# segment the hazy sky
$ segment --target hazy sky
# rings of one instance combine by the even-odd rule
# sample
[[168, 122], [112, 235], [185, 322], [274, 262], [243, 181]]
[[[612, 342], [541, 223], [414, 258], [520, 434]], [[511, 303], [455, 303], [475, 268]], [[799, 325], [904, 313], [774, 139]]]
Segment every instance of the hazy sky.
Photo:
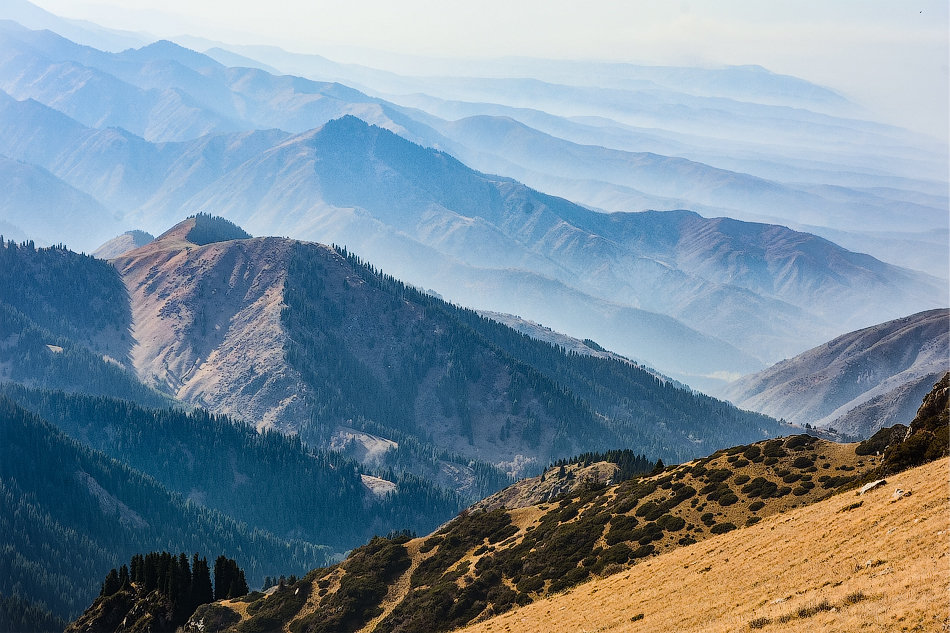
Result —
[[351, 0], [347, 2], [292, 0], [32, 0], [36, 4], [65, 17], [85, 18], [109, 27], [144, 31], [167, 37], [184, 33], [237, 43], [270, 43], [298, 52], [323, 53], [338, 60], [343, 54], [336, 46], [346, 45], [428, 56], [477, 57], [523, 56], [614, 60], [667, 64], [758, 64], [777, 72], [791, 74], [834, 88], [869, 108], [879, 118], [947, 139], [950, 74], [950, 23], [947, 0], [740, 0], [639, 2], [630, 0], [489, 0], [461, 2], [450, 0]]

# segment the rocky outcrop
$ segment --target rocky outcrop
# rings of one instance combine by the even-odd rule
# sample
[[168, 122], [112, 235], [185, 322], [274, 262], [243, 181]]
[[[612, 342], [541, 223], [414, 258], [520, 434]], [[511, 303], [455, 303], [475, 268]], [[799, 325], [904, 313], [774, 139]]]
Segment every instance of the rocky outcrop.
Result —
[[127, 585], [110, 596], [101, 596], [75, 621], [66, 628], [65, 633], [164, 633], [175, 630], [175, 625], [170, 616], [171, 609], [169, 601], [156, 590], [144, 595], [133, 586]]
[[930, 393], [924, 398], [916, 416], [908, 428], [902, 425], [883, 429], [857, 447], [856, 452], [861, 455], [883, 454], [883, 462], [880, 469], [880, 473], [893, 473], [930, 462], [950, 454], [950, 382], [950, 371], [934, 385]]

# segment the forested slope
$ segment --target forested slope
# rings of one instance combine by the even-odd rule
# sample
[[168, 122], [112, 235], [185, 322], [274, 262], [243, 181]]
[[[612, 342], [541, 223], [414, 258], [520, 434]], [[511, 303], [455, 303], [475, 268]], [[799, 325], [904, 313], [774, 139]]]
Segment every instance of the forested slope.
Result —
[[165, 546], [180, 551], [223, 551], [239, 559], [254, 583], [260, 583], [265, 575], [291, 570], [301, 571], [326, 563], [327, 550], [302, 541], [289, 542], [239, 523], [221, 513], [189, 502], [160, 485], [156, 480], [70, 439], [55, 427], [0, 396], [0, 539], [0, 595], [25, 597], [60, 617], [75, 617], [99, 591], [99, 582], [108, 570], [137, 553]]

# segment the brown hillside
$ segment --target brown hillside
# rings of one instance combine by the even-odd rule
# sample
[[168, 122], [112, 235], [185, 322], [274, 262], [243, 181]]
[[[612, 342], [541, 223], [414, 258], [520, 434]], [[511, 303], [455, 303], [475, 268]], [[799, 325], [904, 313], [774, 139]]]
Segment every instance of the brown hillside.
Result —
[[[947, 631], [950, 588], [950, 559], [948, 555], [948, 460], [944, 459], [891, 477], [886, 485], [860, 496], [845, 494], [765, 520], [758, 525], [661, 555], [608, 578], [598, 579], [569, 591], [463, 629], [467, 633], [577, 632], [732, 631]], [[896, 499], [898, 489], [912, 493]]]
[[[697, 550], [687, 546], [756, 523], [774, 515], [815, 503], [854, 486], [879, 467], [879, 456], [857, 456], [854, 444], [837, 444], [801, 435], [720, 451], [704, 459], [665, 469], [662, 473], [608, 485], [601, 477], [611, 469], [564, 468], [564, 486], [558, 484], [559, 467], [548, 470], [542, 487], [539, 479], [522, 482], [509, 502], [518, 507], [468, 511], [426, 539], [375, 539], [335, 567], [315, 571], [289, 588], [250, 602], [239, 623], [228, 631], [288, 630], [297, 633], [329, 631], [424, 632], [446, 631], [561, 592], [593, 578], [631, 568], [642, 574], [670, 552]], [[524, 505], [537, 491], [544, 495], [552, 489], [565, 492], [542, 504]], [[199, 611], [192, 620], [192, 629], [213, 633]], [[854, 501], [852, 496], [839, 496], [830, 502], [842, 507]], [[822, 534], [822, 526], [813, 526], [810, 533]]]
[[298, 374], [287, 367], [283, 355], [286, 334], [280, 326], [283, 285], [292, 244], [277, 238], [261, 238], [211, 243], [201, 247], [187, 240], [196, 223], [194, 217], [177, 225], [154, 241], [113, 261], [132, 296], [134, 345], [131, 355], [134, 369], [144, 381], [184, 401], [244, 419], [259, 421], [258, 426], [271, 426], [288, 417], [309, 415], [309, 409], [301, 403], [308, 393]]

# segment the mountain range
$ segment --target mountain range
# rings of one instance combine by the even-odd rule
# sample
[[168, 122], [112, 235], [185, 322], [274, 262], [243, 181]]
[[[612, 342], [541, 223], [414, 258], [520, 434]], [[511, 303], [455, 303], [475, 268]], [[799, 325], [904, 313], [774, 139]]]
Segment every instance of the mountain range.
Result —
[[[377, 67], [187, 36], [165, 40], [60, 18], [24, 0], [8, 0], [0, 10], [0, 351], [0, 630], [69, 631], [160, 631], [173, 621], [191, 632], [517, 630], [525, 616], [534, 628], [638, 630], [716, 622], [727, 603], [732, 629], [818, 627], [882, 610], [876, 622], [928, 625], [934, 619], [937, 498], [934, 467], [899, 472], [946, 456], [950, 313], [946, 142], [868, 120], [860, 106], [834, 90], [757, 66], [704, 68], [521, 59], [445, 63], [416, 59], [417, 75], [398, 74], [396, 56]], [[213, 603], [208, 569], [200, 555], [228, 566]], [[697, 597], [688, 609], [668, 596], [671, 576]], [[908, 569], [924, 570], [926, 589], [907, 597]]]
[[[36, 608], [70, 618], [91, 596], [99, 570], [150, 547], [239, 553], [255, 584], [268, 572], [298, 573], [375, 534], [403, 527], [428, 531], [467, 504], [510, 483], [509, 473], [530, 473], [574, 453], [626, 444], [673, 461], [737, 441], [778, 435], [787, 427], [684, 388], [615, 354], [582, 354], [530, 338], [503, 325], [419, 291], [385, 275], [344, 250], [281, 238], [254, 238], [227, 220], [199, 215], [109, 262], [64, 249], [6, 242], [0, 252], [0, 362], [6, 516], [33, 516], [5, 533], [3, 566], [11, 572], [1, 594], [28, 597]], [[57, 562], [24, 544], [41, 532], [64, 548]], [[49, 468], [37, 470], [36, 449], [55, 456]], [[71, 554], [82, 557], [87, 567], [62, 567]], [[172, 527], [218, 540], [183, 539]], [[124, 529], [102, 536], [109, 521], [124, 521]], [[84, 544], [73, 548], [70, 533]]]
[[[549, 188], [558, 177], [612, 179], [592, 204], [610, 209], [683, 208], [742, 217], [773, 217], [754, 208], [810, 210], [795, 221], [808, 226], [823, 216], [852, 219], [828, 230], [845, 239], [859, 214], [864, 227], [903, 231], [910, 246], [922, 231], [942, 230], [944, 202], [928, 186], [850, 189], [821, 176], [805, 188], [680, 157], [632, 150], [638, 144], [594, 146], [592, 138], [563, 138], [548, 133], [590, 124], [553, 115], [546, 132], [506, 114], [480, 113], [454, 122], [337, 84], [275, 75], [259, 68], [228, 67], [210, 57], [165, 41], [113, 54], [78, 45], [49, 32], [31, 31], [8, 21], [0, 31], [6, 64], [0, 64], [0, 88], [12, 96], [2, 99], [0, 154], [9, 157], [8, 170], [44, 170], [63, 182], [43, 188], [44, 201], [10, 202], [7, 222], [23, 233], [54, 237], [49, 209], [73, 207], [81, 230], [70, 232], [71, 243], [89, 250], [130, 227], [156, 233], [195, 210], [226, 216], [256, 234], [278, 234], [345, 245], [399, 277], [465, 305], [523, 316], [581, 338], [589, 338], [701, 388], [755, 370], [844, 332], [947, 303], [946, 283], [842, 249], [829, 242], [774, 225], [705, 218], [688, 212], [601, 214], [537, 192], [508, 179], [476, 172], [426, 146], [447, 150], [475, 166]], [[894, 139], [898, 131], [837, 122], [855, 138]], [[607, 203], [614, 185], [647, 191], [636, 204]], [[719, 103], [724, 112], [778, 107], [737, 102]], [[823, 116], [773, 111], [810, 121], [813, 144]], [[851, 294], [856, 310], [844, 312], [834, 308]], [[591, 204], [591, 199], [554, 185], [553, 190]], [[689, 358], [676, 349], [679, 340], [695, 352]], [[901, 219], [887, 227], [871, 215]], [[382, 130], [351, 119], [328, 122], [352, 114]], [[943, 246], [921, 236], [931, 250]], [[922, 246], [900, 251], [928, 253]]]

